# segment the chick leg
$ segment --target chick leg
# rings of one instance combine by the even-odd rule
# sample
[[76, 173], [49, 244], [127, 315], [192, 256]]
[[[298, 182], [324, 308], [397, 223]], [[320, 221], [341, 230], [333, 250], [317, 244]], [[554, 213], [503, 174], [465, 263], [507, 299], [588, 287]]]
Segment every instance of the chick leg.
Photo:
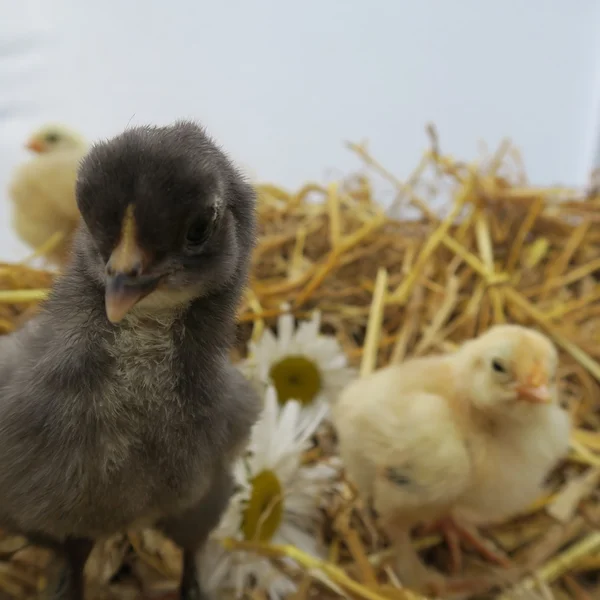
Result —
[[93, 547], [93, 542], [86, 539], [79, 539], [71, 538], [66, 541], [60, 546], [55, 547], [59, 551], [60, 565], [54, 583], [47, 588], [45, 595], [48, 600], [83, 600], [84, 596], [84, 568], [88, 557]]
[[442, 574], [433, 569], [428, 568], [419, 556], [413, 545], [408, 527], [399, 526], [396, 524], [387, 523], [386, 528], [393, 545], [395, 561], [395, 569], [399, 577], [402, 584], [407, 587], [426, 593], [434, 591], [444, 586], [445, 578]]
[[459, 524], [454, 519], [447, 517], [433, 524], [428, 530], [430, 531], [437, 530], [441, 532], [445, 539], [449, 549], [451, 558], [451, 570], [454, 574], [462, 569], [462, 552], [460, 546], [461, 540], [476, 550], [483, 557], [489, 561], [506, 568], [510, 567], [511, 564], [507, 557], [499, 552], [492, 549], [480, 536]]
[[215, 477], [208, 492], [197, 505], [180, 515], [166, 520], [159, 524], [160, 529], [178, 545], [183, 549], [183, 569], [180, 587], [180, 600], [211, 600], [212, 596], [203, 588], [197, 564], [197, 558], [204, 547], [212, 530], [217, 526], [226, 507], [233, 491], [233, 481], [231, 475], [224, 470]]

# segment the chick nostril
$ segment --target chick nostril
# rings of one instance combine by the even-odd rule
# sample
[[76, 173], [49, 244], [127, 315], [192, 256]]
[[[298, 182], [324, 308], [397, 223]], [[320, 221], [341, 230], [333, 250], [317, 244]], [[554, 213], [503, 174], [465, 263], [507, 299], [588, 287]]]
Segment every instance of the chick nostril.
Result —
[[106, 266], [106, 273], [108, 276], [123, 275], [129, 277], [139, 277], [142, 273], [142, 266], [140, 262], [136, 262], [131, 266], [125, 269], [116, 270], [110, 260]]
[[137, 277], [141, 275], [142, 273], [142, 267], [141, 263], [138, 262], [133, 265], [130, 270], [125, 273], [127, 275], [133, 277]]

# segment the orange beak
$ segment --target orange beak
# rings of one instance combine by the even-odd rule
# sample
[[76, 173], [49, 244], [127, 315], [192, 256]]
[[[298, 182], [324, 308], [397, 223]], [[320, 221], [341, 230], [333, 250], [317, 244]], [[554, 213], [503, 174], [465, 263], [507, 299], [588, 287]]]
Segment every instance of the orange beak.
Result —
[[533, 404], [547, 404], [551, 402], [552, 396], [548, 385], [548, 381], [546, 376], [539, 365], [536, 364], [524, 383], [517, 387], [517, 392], [520, 399]]
[[27, 143], [25, 147], [29, 150], [33, 152], [40, 153], [44, 151], [44, 146], [40, 141], [35, 139], [30, 139]]

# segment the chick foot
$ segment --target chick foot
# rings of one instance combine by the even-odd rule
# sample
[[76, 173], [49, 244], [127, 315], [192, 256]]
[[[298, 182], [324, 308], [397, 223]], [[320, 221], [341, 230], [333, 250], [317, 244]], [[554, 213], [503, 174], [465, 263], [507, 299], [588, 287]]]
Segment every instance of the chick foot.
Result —
[[180, 600], [213, 600], [213, 596], [205, 591], [200, 583], [199, 574], [196, 565], [196, 560], [195, 553], [188, 550], [184, 550], [183, 559], [183, 570], [179, 596]]
[[461, 545], [461, 540], [467, 545], [471, 547], [487, 560], [504, 568], [509, 568], [511, 563], [507, 556], [499, 551], [490, 547], [490, 544], [475, 532], [473, 532], [457, 523], [454, 519], [448, 517], [434, 523], [425, 529], [429, 532], [439, 531], [443, 536], [448, 546], [450, 554], [450, 569], [452, 573], [459, 573], [462, 569], [463, 563]]
[[485, 592], [490, 586], [489, 580], [482, 578], [470, 577], [447, 577], [435, 569], [426, 566], [414, 568], [408, 573], [406, 569], [396, 565], [396, 571], [400, 576], [401, 583], [411, 589], [428, 597], [444, 599], [448, 598], [468, 598], [475, 594]]

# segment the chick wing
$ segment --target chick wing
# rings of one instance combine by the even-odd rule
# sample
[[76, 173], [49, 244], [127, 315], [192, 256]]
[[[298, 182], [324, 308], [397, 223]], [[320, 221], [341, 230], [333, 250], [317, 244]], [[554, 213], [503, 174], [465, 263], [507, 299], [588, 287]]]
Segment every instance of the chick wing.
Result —
[[341, 456], [348, 475], [366, 498], [372, 500], [375, 508], [386, 519], [401, 520], [407, 524], [433, 517], [453, 503], [463, 492], [469, 483], [471, 464], [467, 446], [456, 421], [456, 415], [446, 398], [438, 394], [411, 389], [403, 390], [401, 369], [389, 367], [352, 383], [342, 394], [333, 410], [333, 416], [337, 429]]

